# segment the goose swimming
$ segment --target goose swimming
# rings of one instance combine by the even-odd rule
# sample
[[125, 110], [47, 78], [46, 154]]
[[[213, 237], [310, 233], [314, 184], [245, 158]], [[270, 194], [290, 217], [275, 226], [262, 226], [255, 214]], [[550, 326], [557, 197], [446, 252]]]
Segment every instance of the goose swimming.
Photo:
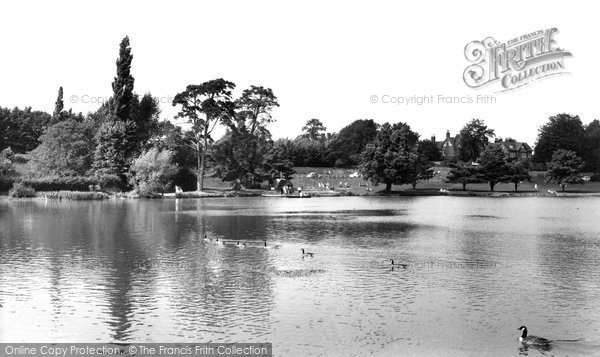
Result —
[[531, 335], [528, 335], [527, 328], [524, 326], [522, 326], [517, 329], [523, 332], [522, 333], [519, 339], [519, 341], [525, 344], [531, 345], [542, 346], [549, 345], [551, 341], [547, 340], [547, 339]]
[[407, 268], [409, 266], [406, 264], [395, 264], [394, 260], [392, 259], [390, 259], [392, 268], [397, 267], [403, 268]]
[[301, 251], [303, 256], [313, 257], [314, 253], [309, 252], [305, 252], [304, 248], [302, 248]]

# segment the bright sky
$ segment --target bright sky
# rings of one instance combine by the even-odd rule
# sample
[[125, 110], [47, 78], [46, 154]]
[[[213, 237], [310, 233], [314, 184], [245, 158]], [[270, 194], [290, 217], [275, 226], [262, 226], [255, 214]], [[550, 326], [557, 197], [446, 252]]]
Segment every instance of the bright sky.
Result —
[[[11, 1], [0, 4], [0, 47], [0, 107], [28, 106], [52, 112], [59, 85], [64, 86], [66, 108], [86, 112], [97, 109], [97, 98], [110, 97], [119, 43], [125, 35], [129, 35], [134, 54], [133, 71], [136, 93], [150, 92], [162, 100], [162, 118], [172, 118], [176, 112], [170, 104], [173, 96], [190, 84], [221, 77], [238, 84], [236, 95], [251, 84], [272, 87], [282, 106], [274, 112], [277, 121], [270, 128], [275, 137], [296, 137], [307, 119], [319, 117], [330, 131], [337, 131], [356, 119], [373, 118], [377, 123], [403, 121], [427, 139], [434, 133], [440, 139], [448, 128], [454, 136], [470, 118], [481, 118], [502, 137], [510, 136], [534, 144], [538, 128], [551, 115], [563, 112], [579, 114], [585, 124], [600, 116], [598, 93], [600, 48], [597, 44], [597, 7], [591, 2], [538, 1], [466, 2], [462, 6], [448, 1], [399, 2], [249, 1], [161, 1]], [[557, 45], [574, 53], [564, 61], [569, 75], [551, 77], [521, 89], [496, 95], [496, 104], [447, 104], [401, 105], [380, 103], [383, 96], [473, 96], [492, 93], [492, 89], [471, 89], [464, 84], [462, 76], [467, 64], [463, 50], [468, 42], [490, 36], [502, 42], [524, 34], [551, 27], [558, 28]], [[371, 103], [371, 95], [379, 96], [379, 103]]]

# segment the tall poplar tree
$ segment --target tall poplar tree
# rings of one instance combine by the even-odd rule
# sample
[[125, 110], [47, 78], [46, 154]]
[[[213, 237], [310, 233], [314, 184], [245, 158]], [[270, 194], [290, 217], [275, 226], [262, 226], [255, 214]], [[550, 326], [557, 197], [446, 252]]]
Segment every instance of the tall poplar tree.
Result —
[[131, 68], [133, 57], [128, 36], [127, 36], [121, 41], [120, 45], [119, 56], [116, 62], [117, 74], [112, 84], [113, 94], [113, 113], [116, 120], [127, 121], [130, 117], [131, 109], [134, 96], [133, 92], [134, 86], [134, 79], [131, 73]]
[[53, 120], [56, 121], [60, 121], [61, 112], [62, 113], [64, 109], [63, 92], [63, 88], [64, 87], [60, 86], [58, 93], [57, 99], [55, 103], [55, 109], [53, 115]]

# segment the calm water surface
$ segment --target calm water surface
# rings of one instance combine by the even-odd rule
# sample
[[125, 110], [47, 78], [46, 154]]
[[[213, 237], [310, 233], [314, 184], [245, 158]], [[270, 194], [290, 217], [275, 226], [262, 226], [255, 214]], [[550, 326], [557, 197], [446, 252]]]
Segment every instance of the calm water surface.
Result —
[[[0, 201], [0, 342], [272, 342], [276, 356], [456, 355], [489, 356], [600, 355], [600, 198], [463, 198], [449, 197], [381, 198], [350, 197], [299, 199], [271, 198], [86, 202]], [[517, 328], [525, 324], [531, 333], [557, 341], [549, 352], [520, 348]], [[222, 246], [202, 240], [204, 235], [234, 242]], [[312, 258], [302, 258], [301, 247], [315, 254]], [[237, 240], [249, 242], [243, 250], [234, 245]], [[392, 269], [389, 259], [407, 266]], [[269, 247], [260, 247], [264, 239]]]

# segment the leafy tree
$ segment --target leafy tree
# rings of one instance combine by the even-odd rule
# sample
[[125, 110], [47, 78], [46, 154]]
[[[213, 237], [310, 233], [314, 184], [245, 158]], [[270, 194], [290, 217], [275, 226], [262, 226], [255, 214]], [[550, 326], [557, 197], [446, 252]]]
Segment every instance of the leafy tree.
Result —
[[262, 170], [263, 162], [271, 144], [271, 134], [267, 128], [268, 124], [274, 121], [271, 114], [272, 109], [279, 105], [276, 97], [271, 89], [252, 85], [249, 89], [244, 90], [240, 98], [235, 101], [236, 112], [233, 118], [224, 117], [224, 121], [229, 128], [226, 134], [213, 148], [213, 158], [217, 175], [225, 181], [232, 181], [241, 182], [246, 188], [258, 186], [267, 176]]
[[168, 150], [160, 150], [156, 148], [151, 149], [142, 153], [139, 157], [134, 160], [131, 166], [131, 171], [133, 175], [131, 179], [133, 185], [141, 196], [149, 197], [154, 193], [162, 193], [170, 188], [173, 178], [179, 170], [178, 166], [172, 162], [173, 153]]
[[429, 161], [442, 161], [443, 157], [440, 149], [435, 142], [430, 140], [426, 139], [419, 142], [419, 146], [420, 150], [425, 157]]
[[160, 112], [158, 101], [147, 92], [140, 101], [139, 96], [133, 93], [134, 79], [131, 73], [131, 66], [133, 57], [128, 37], [124, 37], [120, 44], [119, 56], [116, 62], [117, 72], [112, 84], [113, 94], [108, 103], [101, 106], [96, 113], [89, 115], [97, 129], [96, 142], [96, 149], [93, 167], [98, 170], [101, 175], [108, 174], [120, 176], [125, 184], [126, 173], [132, 161], [141, 151], [150, 147], [149, 139], [158, 131], [158, 116]]
[[135, 80], [131, 74], [131, 66], [133, 57], [127, 35], [120, 43], [119, 56], [116, 61], [117, 73], [112, 84], [113, 94], [107, 107], [102, 108], [104, 116], [99, 118], [98, 129], [95, 137], [96, 145], [93, 167], [98, 175], [118, 175], [125, 185], [126, 179], [126, 173], [128, 169], [137, 144], [134, 138], [137, 131], [135, 124], [130, 117], [131, 110], [134, 102], [133, 88]]
[[353, 122], [347, 126], [341, 129], [339, 133], [335, 137], [328, 149], [328, 161], [334, 162], [337, 167], [345, 167], [358, 165], [360, 159], [360, 155], [366, 146], [374, 140], [377, 134], [377, 124], [371, 119], [360, 119]]
[[211, 134], [215, 127], [220, 122], [229, 123], [234, 114], [234, 104], [231, 99], [231, 91], [236, 87], [234, 83], [221, 79], [216, 79], [197, 85], [188, 85], [186, 90], [176, 95], [173, 102], [173, 106], [181, 105], [181, 109], [175, 118], [187, 118], [189, 123], [192, 125], [189, 134], [190, 140], [194, 143], [198, 159], [197, 190], [202, 191], [204, 187], [204, 175], [206, 158], [206, 154], [213, 140]]
[[324, 138], [324, 134], [323, 134], [326, 130], [326, 128], [320, 120], [314, 118], [307, 121], [305, 125], [302, 129], [304, 136], [311, 140], [319, 140]]
[[480, 155], [489, 142], [489, 137], [495, 137], [494, 130], [488, 128], [484, 123], [484, 121], [477, 119], [473, 119], [464, 126], [460, 132], [458, 155], [458, 160], [468, 162], [475, 161]]
[[33, 172], [39, 175], [66, 176], [70, 176], [85, 175], [91, 167], [94, 150], [93, 134], [90, 129], [84, 124], [71, 119], [67, 119], [47, 128], [44, 133], [40, 138], [41, 144], [31, 152], [31, 158], [30, 162]]
[[416, 188], [416, 186], [419, 181], [432, 179], [434, 172], [431, 168], [434, 166], [433, 163], [427, 160], [423, 153], [419, 152], [415, 155], [412, 155], [408, 168], [408, 180], [414, 191]]
[[13, 174], [15, 171], [12, 162], [14, 158], [14, 154], [9, 146], [8, 148], [6, 148], [0, 152], [0, 177], [7, 175]]
[[329, 158], [327, 147], [327, 142], [322, 140], [310, 140], [309, 138], [300, 136], [292, 141], [291, 154], [291, 158], [295, 166], [303, 166], [320, 167], [331, 166], [332, 163], [328, 160]]
[[375, 183], [382, 182], [386, 184], [385, 192], [390, 194], [392, 184], [404, 184], [411, 183], [411, 164], [417, 155], [417, 150], [418, 134], [412, 131], [408, 125], [402, 122], [391, 125], [387, 122], [381, 126], [373, 143], [367, 145], [362, 155], [361, 163], [359, 168], [365, 178]]
[[128, 155], [131, 145], [130, 141], [133, 124], [128, 121], [124, 122], [120, 121], [114, 122], [106, 122], [101, 125], [98, 130], [95, 137], [96, 147], [94, 154], [93, 167], [95, 171], [96, 175], [116, 175], [121, 179], [122, 183], [126, 183], [126, 173], [129, 167], [129, 162]]
[[112, 84], [113, 94], [112, 100], [113, 108], [113, 113], [116, 119], [116, 120], [125, 121], [129, 120], [133, 99], [134, 79], [131, 73], [131, 68], [133, 57], [128, 36], [127, 36], [120, 42], [119, 56], [116, 62], [117, 74]]
[[446, 178], [447, 182], [452, 183], [458, 183], [462, 184], [462, 190], [465, 191], [467, 184], [474, 183], [478, 183], [482, 182], [482, 180], [478, 166], [474, 166], [469, 162], [459, 162], [450, 164], [451, 169]]
[[281, 139], [274, 142], [265, 156], [263, 163], [263, 171], [265, 172], [270, 185], [273, 187], [277, 179], [292, 179], [295, 172], [293, 162], [289, 159], [288, 150], [289, 140]]
[[478, 160], [480, 167], [481, 178], [489, 183], [490, 187], [490, 191], [494, 191], [495, 185], [500, 182], [505, 182], [508, 168], [505, 159], [505, 155], [500, 145], [493, 145], [493, 144], [486, 147], [481, 154]]
[[558, 149], [554, 153], [550, 162], [547, 163], [548, 170], [546, 173], [546, 183], [555, 183], [561, 186], [563, 193], [567, 184], [573, 184], [582, 183], [581, 171], [585, 165], [581, 158], [577, 156], [575, 152], [570, 150]]
[[162, 120], [158, 125], [157, 133], [153, 139], [151, 139], [152, 145], [160, 150], [168, 150], [172, 152], [173, 156], [173, 162], [177, 164], [180, 168], [184, 167], [195, 168], [197, 161], [195, 156], [195, 148], [186, 138], [186, 136], [181, 127], [173, 124], [167, 120]]
[[141, 150], [147, 150], [151, 145], [150, 139], [158, 133], [158, 120], [160, 113], [160, 105], [157, 98], [154, 98], [150, 93], [146, 93], [140, 100], [136, 94], [132, 100], [131, 119], [135, 125], [135, 130], [132, 134], [131, 140], [137, 145], [131, 148], [133, 155], [137, 155], [143, 151]]
[[0, 150], [10, 147], [15, 153], [24, 153], [32, 150], [38, 146], [40, 137], [51, 120], [51, 115], [45, 112], [39, 111], [33, 111], [31, 107], [20, 109], [16, 107], [12, 110], [0, 107]]
[[503, 181], [508, 182], [512, 182], [514, 185], [515, 192], [517, 192], [519, 183], [525, 180], [531, 181], [531, 177], [529, 174], [529, 164], [528, 160], [518, 160], [514, 159], [510, 160], [506, 163], [506, 175]]
[[600, 173], [600, 121], [596, 119], [589, 124], [585, 127], [584, 140], [584, 153], [583, 157], [586, 164], [586, 170], [593, 172]]
[[160, 150], [168, 150], [173, 153], [172, 162], [177, 165], [179, 169], [177, 173], [173, 178], [173, 184], [179, 186], [186, 191], [195, 190], [197, 186], [196, 182], [197, 160], [195, 146], [187, 140], [185, 135], [181, 127], [173, 125], [170, 121], [164, 120], [158, 124], [157, 133], [151, 141], [154, 146]]
[[532, 160], [537, 163], [544, 163], [550, 161], [555, 151], [561, 149], [574, 151], [578, 156], [582, 156], [584, 147], [584, 128], [579, 116], [574, 116], [563, 113], [550, 117], [548, 122], [539, 129], [537, 141], [534, 153]]
[[236, 132], [228, 131], [213, 147], [211, 154], [216, 175], [224, 181], [234, 181], [242, 183], [247, 189], [255, 186], [265, 179], [265, 176], [260, 169], [264, 159], [264, 153], [266, 152], [271, 141], [261, 141], [255, 136], [245, 132], [240, 133]]
[[266, 126], [274, 121], [271, 113], [274, 108], [279, 106], [278, 100], [271, 89], [252, 85], [249, 89], [245, 89], [240, 97], [235, 102], [236, 109], [235, 122], [230, 122], [229, 125], [232, 130], [242, 130], [250, 134], [263, 138], [270, 138], [270, 134], [266, 128]]

